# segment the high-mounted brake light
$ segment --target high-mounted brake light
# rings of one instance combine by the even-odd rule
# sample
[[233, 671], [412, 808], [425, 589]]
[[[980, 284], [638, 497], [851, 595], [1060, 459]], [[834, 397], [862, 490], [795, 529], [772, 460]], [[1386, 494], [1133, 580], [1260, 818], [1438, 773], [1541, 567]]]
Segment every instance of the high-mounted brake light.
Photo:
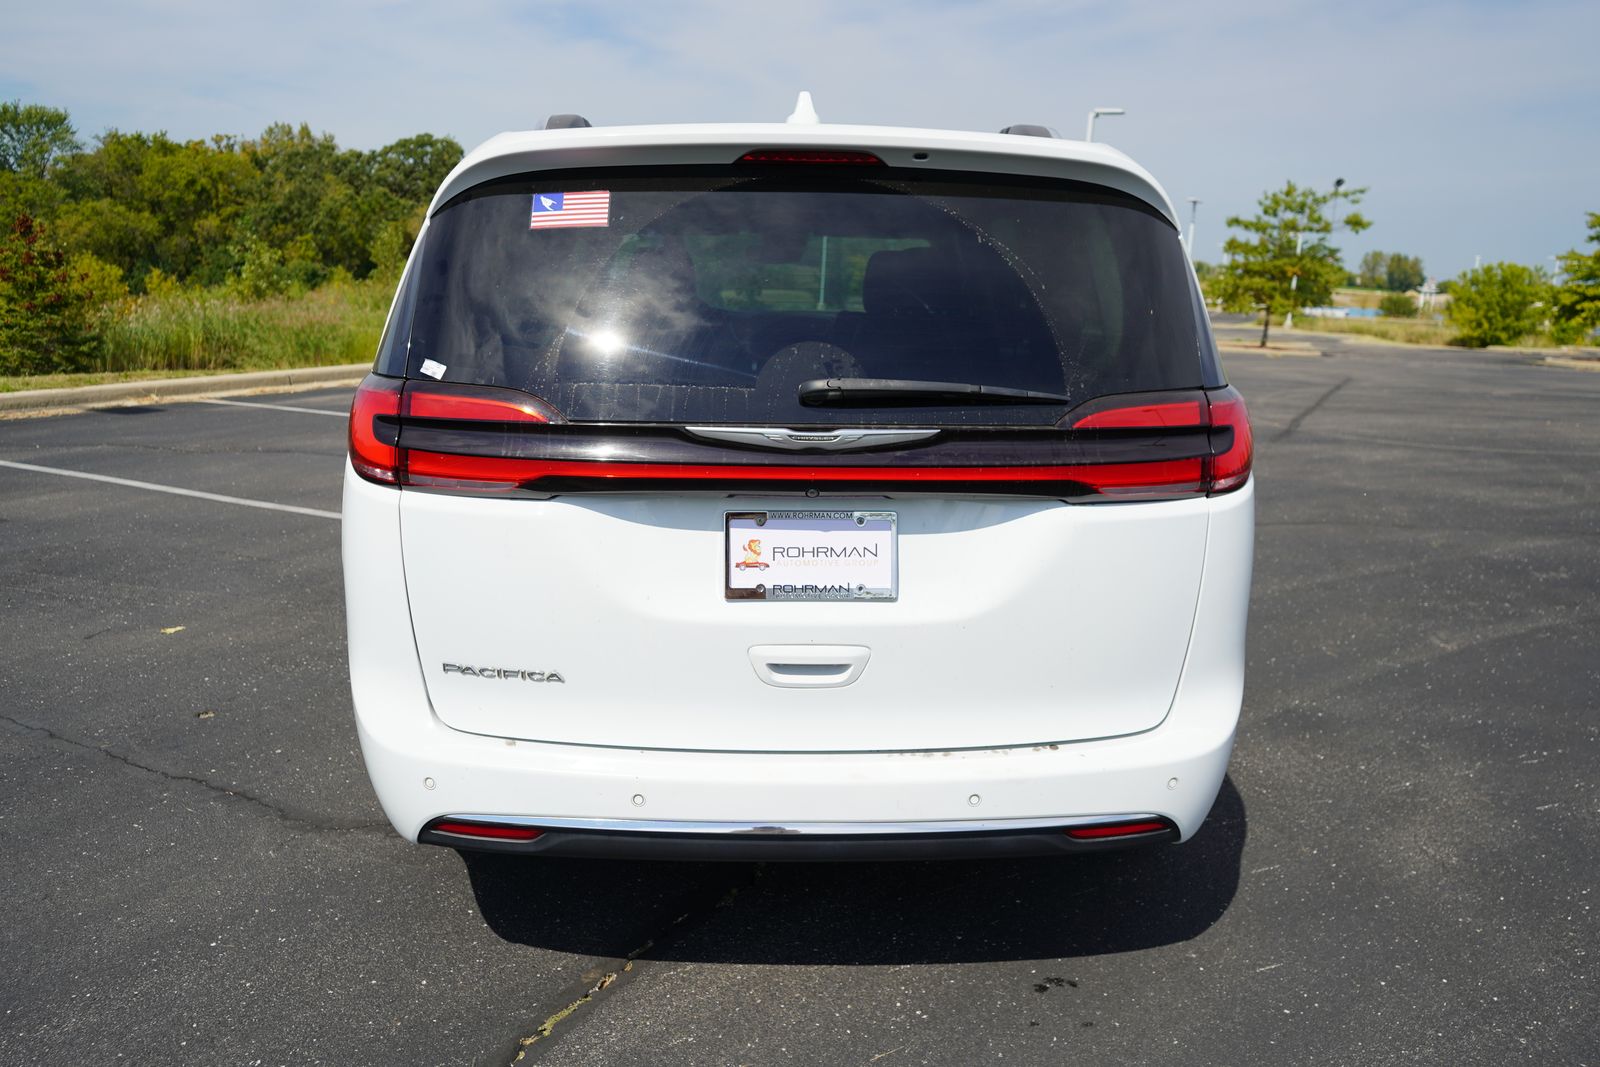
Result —
[[1138, 820], [1093, 825], [1069, 827], [1064, 830], [1068, 837], [1080, 840], [1102, 840], [1131, 837], [1167, 831], [1172, 828], [1170, 824], [1161, 820]]
[[530, 841], [542, 836], [543, 831], [537, 828], [511, 825], [446, 820], [434, 823], [429, 829], [436, 832], [465, 837], [491, 840]]
[[760, 149], [744, 153], [736, 162], [750, 164], [802, 164], [883, 166], [883, 161], [874, 154], [862, 151], [817, 149]]

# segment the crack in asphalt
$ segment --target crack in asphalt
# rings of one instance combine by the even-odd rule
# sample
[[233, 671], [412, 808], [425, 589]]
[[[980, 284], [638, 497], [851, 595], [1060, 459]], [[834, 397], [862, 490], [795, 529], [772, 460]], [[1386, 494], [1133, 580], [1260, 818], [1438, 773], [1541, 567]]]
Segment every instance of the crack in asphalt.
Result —
[[1345, 377], [1326, 391], [1307, 407], [1291, 419], [1285, 427], [1269, 439], [1275, 443], [1291, 436], [1308, 417], [1319, 409], [1338, 392], [1352, 381], [1353, 377]]
[[284, 822], [318, 832], [367, 832], [380, 831], [386, 836], [390, 831], [387, 823], [322, 820], [278, 806], [270, 801], [239, 788], [222, 785], [197, 776], [172, 772], [140, 762], [127, 755], [62, 734], [50, 728], [21, 720], [1, 713], [0, 720], [22, 729], [43, 735], [52, 740], [101, 755], [111, 760], [172, 782], [194, 784], [221, 795], [243, 800], [270, 813]]
[[547, 1016], [530, 1034], [516, 1038], [510, 1047], [516, 1051], [506, 1066], [511, 1067], [532, 1061], [527, 1059], [529, 1050], [552, 1037], [560, 1025], [612, 988], [635, 974], [635, 963], [648, 962], [645, 957], [651, 950], [672, 944], [700, 927], [718, 911], [731, 906], [743, 890], [756, 882], [763, 874], [764, 864], [754, 864], [746, 881], [731, 886], [713, 903], [704, 903], [678, 915], [664, 930], [617, 960], [622, 965], [605, 970], [595, 978], [593, 970], [586, 973], [574, 990], [577, 994]]

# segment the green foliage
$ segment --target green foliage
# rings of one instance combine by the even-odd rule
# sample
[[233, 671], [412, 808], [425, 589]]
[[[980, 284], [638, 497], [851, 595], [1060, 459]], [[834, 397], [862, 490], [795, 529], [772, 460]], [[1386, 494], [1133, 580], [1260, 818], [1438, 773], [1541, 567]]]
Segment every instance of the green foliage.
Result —
[[[1323, 192], [1299, 186], [1290, 181], [1281, 189], [1269, 191], [1258, 200], [1259, 213], [1252, 217], [1229, 217], [1226, 225], [1245, 231], [1245, 237], [1230, 236], [1224, 247], [1230, 258], [1214, 288], [1229, 310], [1265, 310], [1268, 318], [1305, 306], [1326, 303], [1346, 275], [1337, 253], [1327, 239], [1335, 227], [1328, 210], [1339, 200], [1358, 205], [1366, 189]], [[1349, 210], [1342, 219], [1339, 227], [1358, 233], [1371, 225], [1361, 214]]]
[[397, 199], [408, 204], [424, 205], [429, 201], [445, 175], [459, 163], [463, 154], [461, 146], [452, 139], [420, 134], [393, 143], [372, 153], [369, 162], [372, 179]]
[[91, 327], [93, 285], [104, 284], [105, 279], [75, 274], [67, 255], [51, 241], [43, 226], [29, 215], [17, 215], [0, 241], [0, 374], [44, 373], [82, 369], [93, 355], [95, 340]]
[[335, 282], [297, 297], [273, 297], [255, 301], [217, 289], [170, 290], [123, 303], [102, 325], [104, 355], [92, 369], [110, 371], [157, 369], [200, 370], [258, 369], [355, 363], [370, 359], [380, 336], [392, 289], [378, 280]]
[[1380, 313], [1383, 317], [1396, 318], [1414, 318], [1418, 315], [1419, 309], [1412, 297], [1403, 292], [1388, 292], [1382, 298], [1378, 306]]
[[272, 125], [254, 140], [225, 136], [184, 142], [159, 134], [106, 131], [85, 151], [65, 111], [38, 105], [0, 102], [0, 227], [22, 219], [0, 242], [0, 373], [130, 367], [257, 366], [366, 358], [375, 343], [393, 286], [420, 229], [428, 200], [463, 152], [454, 140], [422, 133], [370, 152], [341, 149], [330, 135], [284, 124]]
[[1600, 213], [1589, 213], [1587, 219], [1589, 231], [1587, 241], [1597, 247], [1588, 254], [1575, 249], [1558, 256], [1563, 280], [1553, 295], [1553, 332], [1558, 343], [1568, 344], [1583, 340], [1600, 328]]
[[1542, 316], [1538, 304], [1548, 296], [1549, 286], [1543, 272], [1514, 263], [1494, 263], [1464, 272], [1456, 281], [1446, 315], [1458, 331], [1457, 342], [1472, 347], [1481, 347], [1493, 344], [1513, 344], [1539, 327]]
[[1411, 319], [1378, 317], [1374, 318], [1356, 318], [1321, 318], [1302, 324], [1308, 329], [1321, 333], [1343, 334], [1374, 338], [1397, 343], [1442, 347], [1452, 342], [1456, 333], [1449, 325], [1420, 317]]
[[1361, 287], [1403, 292], [1419, 288], [1427, 281], [1421, 258], [1395, 253], [1386, 253], [1375, 250], [1365, 253], [1356, 274], [1356, 284]]
[[1420, 257], [1410, 257], [1395, 253], [1388, 256], [1385, 265], [1385, 281], [1384, 288], [1394, 292], [1404, 292], [1415, 289], [1420, 289], [1427, 279]]
[[35, 104], [24, 105], [19, 101], [0, 103], [0, 171], [14, 172], [42, 179], [47, 177], [54, 163], [78, 150], [80, 146], [66, 111]]
[[29, 184], [0, 170], [0, 207], [19, 208], [50, 219], [65, 249], [90, 253], [121, 268], [135, 290], [143, 290], [149, 272], [157, 269], [183, 282], [214, 286], [233, 281], [251, 292], [283, 292], [319, 284], [341, 268], [357, 278], [404, 260], [420, 226], [420, 213], [438, 183], [463, 155], [458, 143], [423, 133], [370, 152], [340, 149], [329, 134], [314, 134], [307, 125], [275, 124], [254, 141], [220, 136], [180, 143], [164, 135], [106, 131], [90, 151], [72, 151], [55, 158], [48, 182]]
[[1355, 285], [1362, 288], [1384, 288], [1387, 256], [1381, 251], [1373, 250], [1364, 254], [1356, 274]]

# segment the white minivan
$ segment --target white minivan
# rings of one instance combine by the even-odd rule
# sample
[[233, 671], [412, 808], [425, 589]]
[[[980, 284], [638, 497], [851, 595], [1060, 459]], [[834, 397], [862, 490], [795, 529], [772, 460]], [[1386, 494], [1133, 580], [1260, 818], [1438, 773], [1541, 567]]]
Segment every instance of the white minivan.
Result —
[[361, 745], [381, 805], [400, 834], [424, 843], [549, 855], [790, 860], [1047, 854], [1186, 839], [1199, 829], [1223, 781], [1240, 708], [1253, 540], [1252, 440], [1243, 400], [1225, 381], [1169, 199], [1148, 173], [1116, 150], [1017, 126], [999, 134], [800, 123], [596, 128], [567, 115], [539, 131], [500, 135], [471, 152], [440, 186], [397, 293], [374, 369], [354, 397], [342, 508], [351, 684]]

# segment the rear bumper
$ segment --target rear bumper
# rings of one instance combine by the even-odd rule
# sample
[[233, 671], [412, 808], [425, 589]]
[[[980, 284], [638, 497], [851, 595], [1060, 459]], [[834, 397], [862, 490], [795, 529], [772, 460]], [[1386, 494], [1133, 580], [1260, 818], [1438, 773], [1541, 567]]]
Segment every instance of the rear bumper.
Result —
[[990, 832], [979, 827], [1016, 820], [1101, 821], [1145, 813], [1171, 821], [1176, 839], [1189, 838], [1205, 820], [1226, 772], [1242, 696], [1245, 623], [1253, 539], [1252, 487], [1212, 500], [1211, 533], [1190, 646], [1174, 702], [1163, 722], [1143, 733], [1099, 740], [993, 749], [848, 753], [756, 753], [626, 749], [519, 741], [460, 732], [440, 723], [430, 706], [411, 638], [398, 531], [400, 494], [347, 476], [343, 534], [352, 685], [359, 737], [369, 774], [385, 813], [403, 837], [463, 845], [423, 830], [438, 817], [468, 814], [541, 820], [613, 820], [616, 824], [741, 823], [756, 826], [894, 824], [894, 840], [828, 833], [705, 840], [708, 835], [561, 829], [516, 850], [548, 854], [770, 858], [756, 853], [783, 848], [780, 858], [817, 858], [1028, 854], [1080, 848], [1057, 831]]
[[[525, 819], [537, 827], [568, 819], [699, 823], [735, 820], [768, 827], [812, 826], [814, 833], [787, 835], [783, 841], [689, 833], [637, 833], [558, 829], [516, 851], [577, 855], [707, 855], [733, 852], [745, 859], [812, 839], [782, 855], [909, 855], [1004, 854], [1074, 849], [1059, 828], [1073, 823], [1116, 819], [1146, 813], [1172, 821], [1182, 839], [1199, 827], [1221, 786], [1233, 740], [1232, 722], [1209, 736], [1166, 726], [1135, 737], [1066, 745], [965, 751], [867, 754], [751, 754], [608, 749], [515, 742], [458, 733], [430, 718], [415, 731], [370, 730], [372, 717], [392, 722], [392, 707], [379, 716], [357, 714], [363, 754], [380, 802], [399, 833], [415, 841], [436, 818], [469, 814], [496, 820]], [[893, 835], [830, 835], [817, 824], [893, 823], [901, 830]], [[989, 830], [982, 826], [1016, 820], [1046, 821], [1055, 829]], [[477, 844], [432, 834], [429, 840], [466, 848]]]
[[805, 861], [978, 859], [1050, 855], [1172, 842], [1178, 837], [1176, 828], [1164, 820], [1142, 816], [1160, 828], [1113, 838], [1080, 839], [1069, 836], [1069, 829], [1086, 825], [1090, 821], [1022, 820], [995, 823], [907, 824], [812, 824], [796, 827], [597, 820], [554, 820], [526, 817], [478, 817], [504, 825], [538, 827], [541, 835], [533, 840], [474, 839], [449, 831], [456, 821], [433, 820], [420, 831], [419, 842], [456, 848], [507, 853], [596, 858], [655, 859], [711, 861]]

